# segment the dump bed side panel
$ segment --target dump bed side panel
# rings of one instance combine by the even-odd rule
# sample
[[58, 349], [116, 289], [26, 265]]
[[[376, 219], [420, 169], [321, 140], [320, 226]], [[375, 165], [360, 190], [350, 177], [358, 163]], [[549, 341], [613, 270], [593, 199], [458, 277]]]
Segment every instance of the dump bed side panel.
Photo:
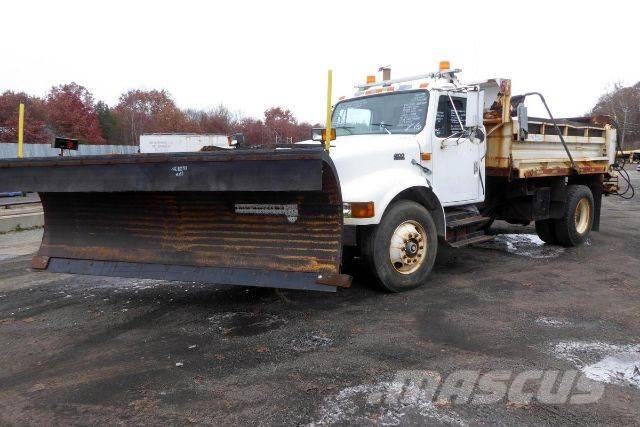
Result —
[[[497, 176], [506, 176], [510, 174], [515, 178], [526, 178], [550, 176], [564, 176], [573, 174], [572, 166], [559, 136], [548, 129], [549, 125], [534, 122], [530, 122], [530, 132], [526, 140], [518, 141], [514, 135], [514, 129], [517, 129], [517, 118], [513, 121], [506, 123], [488, 135], [488, 144], [486, 162], [487, 174]], [[608, 127], [576, 128], [561, 125], [560, 130], [566, 133], [563, 136], [580, 174], [600, 174], [608, 172], [610, 163], [612, 145], [610, 139], [615, 137], [615, 131]], [[579, 131], [583, 136], [577, 135]]]
[[[519, 125], [515, 107], [511, 105], [511, 85], [509, 80], [497, 79], [485, 81], [479, 85], [485, 90], [484, 122], [487, 133], [486, 169], [489, 176], [503, 176], [513, 178], [525, 178], [559, 176], [566, 176], [574, 174], [606, 174], [615, 157], [615, 142], [616, 134], [607, 117], [582, 117], [566, 119], [556, 119], [557, 129], [552, 120], [528, 117], [528, 134], [524, 140], [518, 137]], [[567, 148], [573, 158], [573, 165], [567, 154]], [[560, 134], [568, 146], [565, 150]]]

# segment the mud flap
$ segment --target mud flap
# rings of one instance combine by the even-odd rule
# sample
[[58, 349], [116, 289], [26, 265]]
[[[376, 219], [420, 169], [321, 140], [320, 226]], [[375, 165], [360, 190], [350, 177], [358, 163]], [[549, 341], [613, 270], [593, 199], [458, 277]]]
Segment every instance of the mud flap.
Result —
[[[43, 242], [31, 266], [56, 272], [205, 282], [223, 284], [332, 291], [350, 285], [350, 277], [340, 274], [342, 243], [342, 203], [338, 177], [328, 156], [316, 150], [259, 151], [237, 153], [202, 153], [197, 156], [169, 157], [154, 162], [143, 156], [144, 162], [115, 159], [116, 165], [90, 164], [64, 163], [50, 169], [40, 166], [57, 185], [38, 185], [45, 218]], [[32, 165], [31, 172], [37, 175], [38, 169]]]

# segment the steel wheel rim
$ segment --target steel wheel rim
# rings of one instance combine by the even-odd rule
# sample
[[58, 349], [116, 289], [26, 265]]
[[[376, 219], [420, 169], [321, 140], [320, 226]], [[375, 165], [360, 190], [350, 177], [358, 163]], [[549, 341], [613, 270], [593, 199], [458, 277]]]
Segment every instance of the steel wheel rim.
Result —
[[588, 229], [590, 221], [591, 215], [591, 211], [589, 202], [587, 198], [581, 198], [576, 207], [574, 221], [575, 219], [575, 227], [577, 232], [582, 235], [586, 233]]
[[389, 250], [389, 256], [391, 264], [396, 271], [401, 274], [410, 274], [416, 271], [423, 265], [427, 255], [427, 236], [423, 226], [417, 222], [412, 220], [407, 220], [398, 225], [391, 236]]

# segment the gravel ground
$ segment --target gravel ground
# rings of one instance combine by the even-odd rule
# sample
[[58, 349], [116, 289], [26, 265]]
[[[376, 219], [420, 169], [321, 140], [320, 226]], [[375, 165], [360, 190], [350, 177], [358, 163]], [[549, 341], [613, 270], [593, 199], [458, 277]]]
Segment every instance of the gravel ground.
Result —
[[[433, 275], [425, 287], [403, 294], [385, 294], [369, 287], [366, 275], [355, 266], [351, 270], [357, 277], [352, 288], [332, 294], [238, 288], [218, 288], [203, 284], [72, 276], [30, 271], [30, 254], [38, 248], [41, 229], [0, 236], [0, 424], [199, 423], [208, 424], [529, 424], [640, 424], [640, 370], [640, 325], [640, 199], [626, 201], [608, 197], [604, 203], [602, 228], [582, 247], [566, 249], [541, 245], [532, 227], [515, 227], [497, 222], [492, 229], [497, 241], [482, 246], [455, 250], [441, 248]], [[507, 386], [522, 371], [553, 369], [585, 375], [588, 387], [603, 387], [602, 397], [592, 403], [550, 403], [537, 397], [521, 402], [509, 395], [481, 404], [452, 397], [425, 398], [421, 383], [403, 383], [402, 378], [438, 375], [445, 379], [466, 371], [483, 373], [507, 370]], [[533, 378], [525, 388], [535, 391], [542, 382]], [[468, 391], [477, 396], [480, 385], [472, 383]]]

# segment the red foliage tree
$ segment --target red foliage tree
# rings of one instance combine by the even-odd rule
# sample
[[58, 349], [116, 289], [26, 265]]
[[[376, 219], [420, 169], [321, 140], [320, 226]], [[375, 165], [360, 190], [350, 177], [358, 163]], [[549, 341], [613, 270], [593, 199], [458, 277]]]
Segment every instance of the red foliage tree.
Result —
[[40, 98], [32, 97], [22, 92], [18, 93], [7, 91], [0, 95], [0, 142], [17, 142], [18, 115], [19, 103], [25, 103], [24, 143], [46, 143], [51, 141], [51, 132], [47, 129], [46, 120], [46, 111], [44, 103]]
[[252, 146], [261, 145], [265, 145], [269, 143], [269, 139], [268, 130], [262, 121], [252, 118], [243, 118], [236, 124], [234, 132], [242, 133], [244, 135], [245, 143]]
[[297, 142], [308, 139], [310, 138], [311, 126], [307, 123], [299, 123], [291, 111], [280, 107], [273, 107], [266, 110], [264, 114], [265, 118], [265, 125], [273, 135], [274, 140], [277, 136], [279, 142], [287, 142], [289, 138], [293, 142]]
[[232, 127], [235, 132], [242, 132], [248, 145], [266, 145], [271, 146], [277, 143], [297, 142], [310, 139], [311, 127], [308, 123], [299, 123], [291, 111], [280, 107], [271, 107], [264, 112], [264, 121], [252, 118], [244, 118], [240, 120]]
[[169, 93], [164, 90], [160, 91], [156, 90], [147, 91], [139, 90], [130, 90], [120, 96], [119, 102], [114, 111], [120, 125], [122, 141], [133, 146], [139, 143], [139, 136], [144, 133], [198, 132], [198, 125], [187, 119], [186, 114], [177, 108]]
[[235, 116], [225, 107], [220, 105], [216, 108], [208, 111], [194, 110], [188, 110], [185, 112], [187, 119], [192, 123], [191, 127], [195, 128], [199, 132], [209, 134], [230, 134], [236, 123], [237, 125]]
[[73, 82], [71, 83], [53, 87], [47, 96], [46, 101], [47, 114], [49, 123], [52, 125], [57, 134], [68, 137], [76, 138], [85, 143], [94, 144], [101, 144], [105, 143], [94, 106], [94, 102], [92, 94], [84, 87]]

